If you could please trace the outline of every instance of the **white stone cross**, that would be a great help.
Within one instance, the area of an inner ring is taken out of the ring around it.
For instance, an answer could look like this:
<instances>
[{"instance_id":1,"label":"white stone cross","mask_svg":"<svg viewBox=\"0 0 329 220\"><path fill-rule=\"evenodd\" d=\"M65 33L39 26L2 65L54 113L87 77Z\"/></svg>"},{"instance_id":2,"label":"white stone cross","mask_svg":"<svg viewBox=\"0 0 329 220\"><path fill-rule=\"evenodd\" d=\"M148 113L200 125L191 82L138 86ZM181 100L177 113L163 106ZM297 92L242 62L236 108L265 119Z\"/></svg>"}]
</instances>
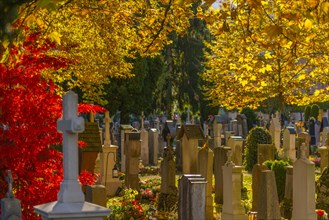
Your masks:
<instances>
[{"instance_id":1,"label":"white stone cross","mask_svg":"<svg viewBox=\"0 0 329 220\"><path fill-rule=\"evenodd\" d=\"M8 191L6 195L7 198L14 198L14 195L12 189L12 185L13 181L12 174L11 170L7 170L7 179L8 187Z\"/></svg>"},{"instance_id":2,"label":"white stone cross","mask_svg":"<svg viewBox=\"0 0 329 220\"><path fill-rule=\"evenodd\" d=\"M109 111L106 111L105 114L105 134L104 147L109 147L111 146L110 133L110 125L111 119L109 113Z\"/></svg>"},{"instance_id":3,"label":"white stone cross","mask_svg":"<svg viewBox=\"0 0 329 220\"><path fill-rule=\"evenodd\" d=\"M62 118L57 121L57 131L63 134L62 142L63 146L63 158L64 178L60 186L60 190L58 193L58 201L63 203L78 202L84 202L84 195L81 189L81 185L78 179L78 133L84 132L84 119L77 116L78 96L74 92L70 91L63 96L62 107L63 105L63 114Z\"/></svg>"}]
</instances>

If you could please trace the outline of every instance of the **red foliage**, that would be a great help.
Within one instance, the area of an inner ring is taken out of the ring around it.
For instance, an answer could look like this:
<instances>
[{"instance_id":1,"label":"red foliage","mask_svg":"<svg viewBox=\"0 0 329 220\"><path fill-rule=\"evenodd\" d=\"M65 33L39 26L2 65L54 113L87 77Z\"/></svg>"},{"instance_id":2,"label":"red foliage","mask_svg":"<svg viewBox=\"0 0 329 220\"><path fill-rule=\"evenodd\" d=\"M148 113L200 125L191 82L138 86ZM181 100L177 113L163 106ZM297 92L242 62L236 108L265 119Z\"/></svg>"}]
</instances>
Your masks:
<instances>
[{"instance_id":1,"label":"red foliage","mask_svg":"<svg viewBox=\"0 0 329 220\"><path fill-rule=\"evenodd\" d=\"M38 33L31 33L27 35L23 48L11 47L8 62L0 64L0 110L0 153L0 198L3 198L8 189L5 180L7 169L12 170L14 182L13 187L15 197L21 200L22 207L23 219L37 219L32 206L57 200L57 194L63 173L62 164L62 154L53 147L61 143L61 136L57 131L56 125L57 119L61 117L62 108L61 105L61 97L55 94L56 85L50 81L41 77L40 72L46 69L50 69L57 70L61 68L65 68L70 61L64 58L48 56L46 52L54 48L55 44L48 41L37 41L38 37ZM19 54L18 51L24 51ZM80 180L83 181L84 177Z\"/></svg>"},{"instance_id":2,"label":"red foliage","mask_svg":"<svg viewBox=\"0 0 329 220\"><path fill-rule=\"evenodd\" d=\"M89 112L96 113L105 113L107 111L104 107L94 104L79 104L78 107L78 112L81 113L91 113Z\"/></svg>"}]
</instances>

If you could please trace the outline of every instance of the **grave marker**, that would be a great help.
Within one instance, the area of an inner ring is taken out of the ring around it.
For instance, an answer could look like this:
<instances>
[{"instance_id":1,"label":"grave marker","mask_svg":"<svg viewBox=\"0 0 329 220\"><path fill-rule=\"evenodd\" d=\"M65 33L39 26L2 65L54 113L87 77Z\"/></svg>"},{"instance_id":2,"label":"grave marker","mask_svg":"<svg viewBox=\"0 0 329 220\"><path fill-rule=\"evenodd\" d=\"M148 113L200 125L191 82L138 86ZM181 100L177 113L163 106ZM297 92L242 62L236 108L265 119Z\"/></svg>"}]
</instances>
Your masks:
<instances>
[{"instance_id":1,"label":"grave marker","mask_svg":"<svg viewBox=\"0 0 329 220\"><path fill-rule=\"evenodd\" d=\"M84 195L82 191L80 182L78 180L78 134L84 131L84 119L77 116L77 112L78 98L76 94L69 90L63 97L63 118L57 121L57 127L58 131L63 133L63 158L64 178L60 186L60 190L58 194L58 201L52 202L46 204L38 205L34 207L36 213L41 215L43 220L62 219L86 219L101 220L109 214L110 210L106 208L93 204L84 201Z\"/></svg>"}]
</instances>

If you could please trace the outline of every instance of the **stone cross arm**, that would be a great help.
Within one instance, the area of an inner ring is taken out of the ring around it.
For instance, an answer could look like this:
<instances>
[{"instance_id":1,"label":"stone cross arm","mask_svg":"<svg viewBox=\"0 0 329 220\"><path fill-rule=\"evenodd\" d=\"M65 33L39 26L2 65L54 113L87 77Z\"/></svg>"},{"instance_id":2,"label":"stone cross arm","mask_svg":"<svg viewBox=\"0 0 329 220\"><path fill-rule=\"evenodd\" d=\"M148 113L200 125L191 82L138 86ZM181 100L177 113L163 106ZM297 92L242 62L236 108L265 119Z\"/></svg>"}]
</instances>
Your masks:
<instances>
[{"instance_id":1,"label":"stone cross arm","mask_svg":"<svg viewBox=\"0 0 329 220\"><path fill-rule=\"evenodd\" d=\"M78 133L82 133L84 130L84 119L81 117L80 117L77 116L70 119L58 119L57 122L57 128L58 132L63 133L63 132Z\"/></svg>"}]
</instances>

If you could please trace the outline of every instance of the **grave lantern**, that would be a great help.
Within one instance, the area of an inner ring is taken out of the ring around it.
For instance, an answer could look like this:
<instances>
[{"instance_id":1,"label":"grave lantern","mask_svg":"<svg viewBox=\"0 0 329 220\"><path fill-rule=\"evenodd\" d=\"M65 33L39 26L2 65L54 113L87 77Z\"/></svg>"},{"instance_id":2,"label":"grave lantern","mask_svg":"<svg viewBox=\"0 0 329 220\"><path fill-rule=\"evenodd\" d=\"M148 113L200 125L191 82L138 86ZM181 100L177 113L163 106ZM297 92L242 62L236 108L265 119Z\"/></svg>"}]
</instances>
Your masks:
<instances>
[{"instance_id":1,"label":"grave lantern","mask_svg":"<svg viewBox=\"0 0 329 220\"><path fill-rule=\"evenodd\" d=\"M118 172L118 168L116 164L115 162L114 167L112 170L112 178L118 178L119 177Z\"/></svg>"}]
</instances>

